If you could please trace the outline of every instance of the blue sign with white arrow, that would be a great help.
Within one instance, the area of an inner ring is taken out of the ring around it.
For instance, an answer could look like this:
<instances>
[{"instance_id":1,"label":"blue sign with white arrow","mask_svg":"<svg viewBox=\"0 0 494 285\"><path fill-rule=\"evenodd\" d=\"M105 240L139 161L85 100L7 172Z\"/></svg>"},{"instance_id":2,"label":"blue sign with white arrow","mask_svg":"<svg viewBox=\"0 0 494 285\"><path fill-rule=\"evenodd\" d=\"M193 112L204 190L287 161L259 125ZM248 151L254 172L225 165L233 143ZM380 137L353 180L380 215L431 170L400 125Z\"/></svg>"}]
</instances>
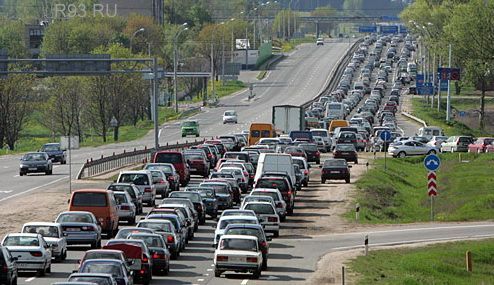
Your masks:
<instances>
[{"instance_id":1,"label":"blue sign with white arrow","mask_svg":"<svg viewBox=\"0 0 494 285\"><path fill-rule=\"evenodd\" d=\"M441 164L441 160L440 159L437 155L433 154L428 154L424 159L424 164L425 168L429 171L435 171L439 168Z\"/></svg>"},{"instance_id":2,"label":"blue sign with white arrow","mask_svg":"<svg viewBox=\"0 0 494 285\"><path fill-rule=\"evenodd\" d=\"M387 130L383 130L380 135L380 137L384 142L388 142L391 138L391 132Z\"/></svg>"}]
</instances>

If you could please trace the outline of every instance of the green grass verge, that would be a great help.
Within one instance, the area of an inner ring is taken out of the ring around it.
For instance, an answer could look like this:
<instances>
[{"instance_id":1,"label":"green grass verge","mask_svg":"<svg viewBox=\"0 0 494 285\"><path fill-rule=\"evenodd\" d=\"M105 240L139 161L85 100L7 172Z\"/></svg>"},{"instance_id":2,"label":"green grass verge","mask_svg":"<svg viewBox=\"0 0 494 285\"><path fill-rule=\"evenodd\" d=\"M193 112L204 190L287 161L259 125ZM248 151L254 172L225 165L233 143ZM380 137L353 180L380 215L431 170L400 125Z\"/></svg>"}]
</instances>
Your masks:
<instances>
[{"instance_id":1,"label":"green grass verge","mask_svg":"<svg viewBox=\"0 0 494 285\"><path fill-rule=\"evenodd\" d=\"M360 205L360 222L369 224L425 222L430 220L430 202L427 192L426 170L423 165L423 156L403 159L387 158L387 171L384 170L384 159L376 159L373 167L356 182L357 189L356 200ZM439 194L434 201L435 221L463 221L486 220L492 219L492 212L494 208L494 194L492 190L494 179L492 172L492 166L494 162L494 154L476 154L462 153L462 160L467 162L459 162L458 153L452 154L440 154L443 164L437 173ZM344 215L349 220L354 220L354 213L352 209Z\"/></svg>"},{"instance_id":2,"label":"green grass verge","mask_svg":"<svg viewBox=\"0 0 494 285\"><path fill-rule=\"evenodd\" d=\"M215 92L218 97L219 98L227 96L232 94L247 87L245 83L241 81L237 80L227 81L223 82L219 80L215 82ZM187 103L195 103L202 102L203 100L202 96L195 96L192 100L186 101L182 101L180 102ZM211 96L212 92L212 82L208 80L208 96Z\"/></svg>"},{"instance_id":3,"label":"green grass verge","mask_svg":"<svg viewBox=\"0 0 494 285\"><path fill-rule=\"evenodd\" d=\"M282 41L281 44L281 52L289 52L295 49L297 45L299 45L303 43L314 43L315 45L316 38L314 37L304 37L306 38L302 38L292 39L288 41Z\"/></svg>"},{"instance_id":4,"label":"green grass verge","mask_svg":"<svg viewBox=\"0 0 494 285\"><path fill-rule=\"evenodd\" d=\"M487 136L488 134L482 132L478 129L472 129L464 124L454 120L452 120L448 123L446 119L445 105L438 113L437 108L430 108L430 105L425 103L425 101L420 98L414 98L412 101L413 112L411 113L415 116L425 121L428 125L441 127L447 136L458 135L469 135L477 137L483 136L483 135Z\"/></svg>"},{"instance_id":5,"label":"green grass verge","mask_svg":"<svg viewBox=\"0 0 494 285\"><path fill-rule=\"evenodd\" d=\"M349 263L350 272L357 274L357 284L367 285L372 284L400 285L445 284L465 285L476 284L494 284L493 264L494 256L494 240L485 240L483 241L476 241L458 242L426 246L422 248L412 248L371 251L368 256L360 256ZM466 251L471 251L473 264L473 272L466 272L465 257Z\"/></svg>"},{"instance_id":6,"label":"green grass verge","mask_svg":"<svg viewBox=\"0 0 494 285\"><path fill-rule=\"evenodd\" d=\"M23 129L20 134L20 138L16 144L16 149L13 151L9 151L5 149L0 149L0 155L20 153L30 151L34 151L38 149L44 144L50 142L59 141L60 137L59 135L53 136L50 130L38 122L42 120L40 113L35 110L27 120ZM153 122L150 120L146 120L142 121L139 121L136 126L121 126L119 130L119 142L123 142L135 140L144 136L153 128ZM81 144L81 147L93 146L98 146L106 144L115 143L113 139L113 133L110 128L107 138L107 142L104 142L102 138L96 134L92 135L89 133ZM160 124L164 123L171 120L177 119L180 116L171 108L163 107L159 107L159 111L158 115Z\"/></svg>"}]
</instances>

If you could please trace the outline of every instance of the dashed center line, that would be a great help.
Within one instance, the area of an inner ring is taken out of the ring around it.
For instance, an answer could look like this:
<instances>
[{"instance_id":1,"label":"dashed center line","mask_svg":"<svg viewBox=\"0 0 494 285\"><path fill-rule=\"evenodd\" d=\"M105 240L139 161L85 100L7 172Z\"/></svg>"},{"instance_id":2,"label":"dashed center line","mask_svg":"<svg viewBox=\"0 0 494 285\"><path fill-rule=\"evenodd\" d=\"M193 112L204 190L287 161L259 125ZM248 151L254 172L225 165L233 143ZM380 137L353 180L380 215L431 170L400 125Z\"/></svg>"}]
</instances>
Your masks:
<instances>
[{"instance_id":1,"label":"dashed center line","mask_svg":"<svg viewBox=\"0 0 494 285\"><path fill-rule=\"evenodd\" d=\"M202 282L206 279L204 279L200 278L202 279L197 279L198 282Z\"/></svg>"},{"instance_id":2,"label":"dashed center line","mask_svg":"<svg viewBox=\"0 0 494 285\"><path fill-rule=\"evenodd\" d=\"M249 280L248 279L244 279L241 283L241 285L246 285L247 284Z\"/></svg>"},{"instance_id":3,"label":"dashed center line","mask_svg":"<svg viewBox=\"0 0 494 285\"><path fill-rule=\"evenodd\" d=\"M25 282L30 282L36 279L36 277L33 277L26 279Z\"/></svg>"}]
</instances>

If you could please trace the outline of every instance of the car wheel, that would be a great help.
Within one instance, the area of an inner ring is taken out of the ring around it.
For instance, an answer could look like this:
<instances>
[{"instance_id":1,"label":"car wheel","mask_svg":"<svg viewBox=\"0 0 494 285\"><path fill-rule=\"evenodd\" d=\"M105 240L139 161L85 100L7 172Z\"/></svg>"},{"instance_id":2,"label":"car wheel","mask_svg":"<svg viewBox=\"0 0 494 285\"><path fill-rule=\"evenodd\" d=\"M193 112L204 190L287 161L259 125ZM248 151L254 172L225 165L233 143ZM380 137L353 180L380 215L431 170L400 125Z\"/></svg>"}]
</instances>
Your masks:
<instances>
[{"instance_id":1,"label":"car wheel","mask_svg":"<svg viewBox=\"0 0 494 285\"><path fill-rule=\"evenodd\" d=\"M65 160L61 161L61 164L66 164L68 162L64 159Z\"/></svg>"},{"instance_id":2,"label":"car wheel","mask_svg":"<svg viewBox=\"0 0 494 285\"><path fill-rule=\"evenodd\" d=\"M180 135L183 137L185 137L185 134Z\"/></svg>"},{"instance_id":3,"label":"car wheel","mask_svg":"<svg viewBox=\"0 0 494 285\"><path fill-rule=\"evenodd\" d=\"M346 183L350 183L350 178L346 178L345 181Z\"/></svg>"},{"instance_id":4,"label":"car wheel","mask_svg":"<svg viewBox=\"0 0 494 285\"><path fill-rule=\"evenodd\" d=\"M19 176L22 176L26 174L22 172L21 172L20 171Z\"/></svg>"},{"instance_id":5,"label":"car wheel","mask_svg":"<svg viewBox=\"0 0 494 285\"><path fill-rule=\"evenodd\" d=\"M400 158L405 158L406 157L406 153L404 152L399 152L397 156Z\"/></svg>"},{"instance_id":6,"label":"car wheel","mask_svg":"<svg viewBox=\"0 0 494 285\"><path fill-rule=\"evenodd\" d=\"M255 279L259 279L261 275L261 269L258 269L254 271L253 274L253 278Z\"/></svg>"},{"instance_id":7,"label":"car wheel","mask_svg":"<svg viewBox=\"0 0 494 285\"><path fill-rule=\"evenodd\" d=\"M275 231L277 232L274 232L274 237L277 238L279 237L279 231Z\"/></svg>"},{"instance_id":8,"label":"car wheel","mask_svg":"<svg viewBox=\"0 0 494 285\"><path fill-rule=\"evenodd\" d=\"M37 270L37 272L38 276L42 277L45 276L45 269L41 269Z\"/></svg>"},{"instance_id":9,"label":"car wheel","mask_svg":"<svg viewBox=\"0 0 494 285\"><path fill-rule=\"evenodd\" d=\"M199 137L199 134L194 135L197 137Z\"/></svg>"},{"instance_id":10,"label":"car wheel","mask_svg":"<svg viewBox=\"0 0 494 285\"><path fill-rule=\"evenodd\" d=\"M220 270L216 270L215 268L215 277L220 277L222 273Z\"/></svg>"},{"instance_id":11,"label":"car wheel","mask_svg":"<svg viewBox=\"0 0 494 285\"><path fill-rule=\"evenodd\" d=\"M325 184L326 180L327 179L321 179L321 184Z\"/></svg>"}]
</instances>

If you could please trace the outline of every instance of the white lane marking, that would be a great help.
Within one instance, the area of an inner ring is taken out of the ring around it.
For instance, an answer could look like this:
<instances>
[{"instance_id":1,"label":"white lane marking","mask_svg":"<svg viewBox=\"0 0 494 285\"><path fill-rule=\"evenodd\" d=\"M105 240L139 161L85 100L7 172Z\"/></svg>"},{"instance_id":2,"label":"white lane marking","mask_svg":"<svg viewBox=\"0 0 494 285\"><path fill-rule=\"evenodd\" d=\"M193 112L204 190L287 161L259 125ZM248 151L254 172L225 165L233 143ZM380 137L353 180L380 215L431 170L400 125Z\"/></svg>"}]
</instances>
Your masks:
<instances>
[{"instance_id":1,"label":"white lane marking","mask_svg":"<svg viewBox=\"0 0 494 285\"><path fill-rule=\"evenodd\" d=\"M7 166L2 167L5 169L6 169L10 168Z\"/></svg>"},{"instance_id":2,"label":"white lane marking","mask_svg":"<svg viewBox=\"0 0 494 285\"><path fill-rule=\"evenodd\" d=\"M241 285L246 285L247 284L249 280L248 279L244 279L241 283Z\"/></svg>"},{"instance_id":3,"label":"white lane marking","mask_svg":"<svg viewBox=\"0 0 494 285\"><path fill-rule=\"evenodd\" d=\"M16 175L12 177L16 178L14 177L19 177L19 175Z\"/></svg>"},{"instance_id":4,"label":"white lane marking","mask_svg":"<svg viewBox=\"0 0 494 285\"><path fill-rule=\"evenodd\" d=\"M36 279L36 277L33 277L26 279L25 282L30 282Z\"/></svg>"},{"instance_id":5,"label":"white lane marking","mask_svg":"<svg viewBox=\"0 0 494 285\"><path fill-rule=\"evenodd\" d=\"M209 274L207 273L205 273L204 276L209 276Z\"/></svg>"},{"instance_id":6,"label":"white lane marking","mask_svg":"<svg viewBox=\"0 0 494 285\"><path fill-rule=\"evenodd\" d=\"M212 264L210 265L213 267L216 265Z\"/></svg>"},{"instance_id":7,"label":"white lane marking","mask_svg":"<svg viewBox=\"0 0 494 285\"><path fill-rule=\"evenodd\" d=\"M158 133L158 139L161 135L162 129L160 129Z\"/></svg>"},{"instance_id":8,"label":"white lane marking","mask_svg":"<svg viewBox=\"0 0 494 285\"><path fill-rule=\"evenodd\" d=\"M209 268L206 270L209 272L214 270L210 268Z\"/></svg>"},{"instance_id":9,"label":"white lane marking","mask_svg":"<svg viewBox=\"0 0 494 285\"><path fill-rule=\"evenodd\" d=\"M202 279L197 279L198 282L204 282L205 279L204 279L200 278Z\"/></svg>"},{"instance_id":10,"label":"white lane marking","mask_svg":"<svg viewBox=\"0 0 494 285\"><path fill-rule=\"evenodd\" d=\"M13 192L13 190L3 190L5 191L0 191L0 193L8 194L9 193Z\"/></svg>"},{"instance_id":11,"label":"white lane marking","mask_svg":"<svg viewBox=\"0 0 494 285\"><path fill-rule=\"evenodd\" d=\"M10 199L35 190L39 189L43 187L48 186L55 183L68 178L68 175L67 177L63 177L50 182L30 189L20 192L10 196L0 199L0 202L2 202Z\"/></svg>"}]
</instances>

